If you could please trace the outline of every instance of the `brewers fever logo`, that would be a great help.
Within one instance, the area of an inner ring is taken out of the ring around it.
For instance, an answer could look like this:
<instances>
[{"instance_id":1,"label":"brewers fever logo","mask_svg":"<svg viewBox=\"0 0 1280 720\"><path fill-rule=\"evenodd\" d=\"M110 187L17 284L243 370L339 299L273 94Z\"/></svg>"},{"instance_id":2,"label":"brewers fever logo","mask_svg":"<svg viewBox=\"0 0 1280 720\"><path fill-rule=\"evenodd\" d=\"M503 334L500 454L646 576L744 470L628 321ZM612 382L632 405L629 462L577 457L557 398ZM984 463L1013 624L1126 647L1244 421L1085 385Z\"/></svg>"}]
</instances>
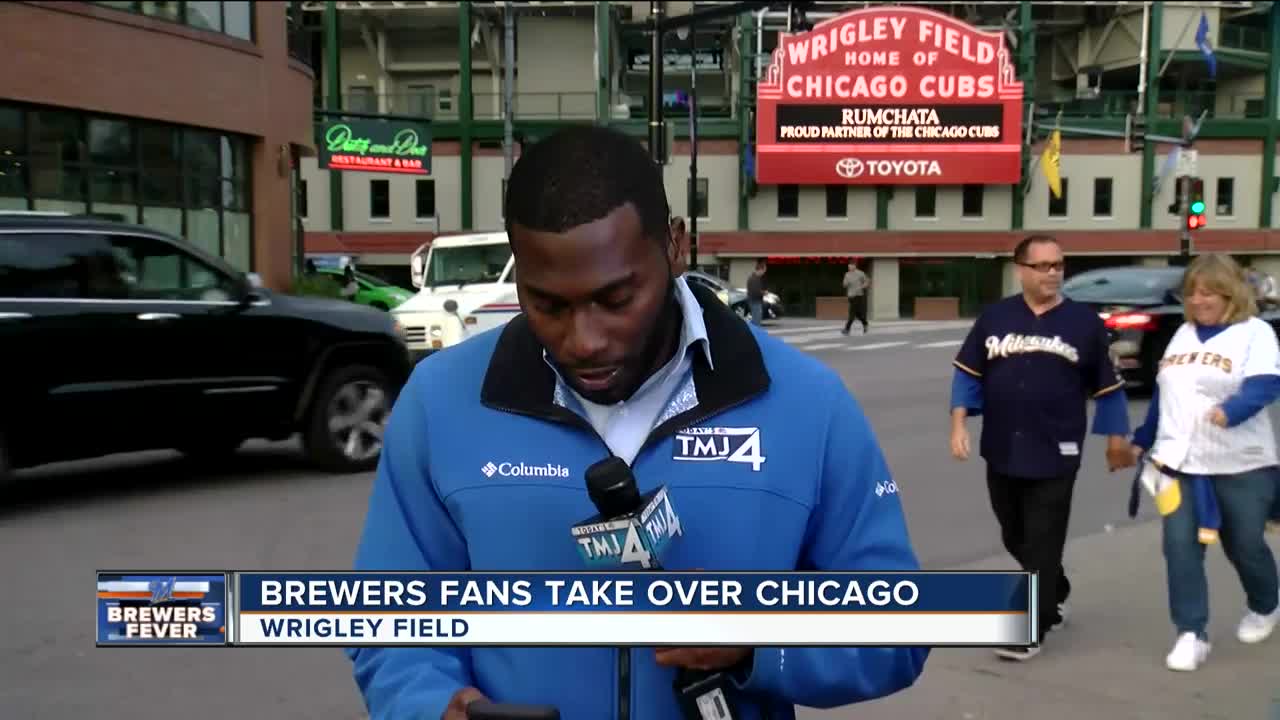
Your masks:
<instances>
[{"instance_id":1,"label":"brewers fever logo","mask_svg":"<svg viewBox=\"0 0 1280 720\"><path fill-rule=\"evenodd\" d=\"M759 471L766 459L762 453L760 429L755 427L740 428L726 427L711 427L707 428L685 428L674 435L673 459L679 461L710 462L724 462L749 464L753 471Z\"/></svg>"}]
</instances>

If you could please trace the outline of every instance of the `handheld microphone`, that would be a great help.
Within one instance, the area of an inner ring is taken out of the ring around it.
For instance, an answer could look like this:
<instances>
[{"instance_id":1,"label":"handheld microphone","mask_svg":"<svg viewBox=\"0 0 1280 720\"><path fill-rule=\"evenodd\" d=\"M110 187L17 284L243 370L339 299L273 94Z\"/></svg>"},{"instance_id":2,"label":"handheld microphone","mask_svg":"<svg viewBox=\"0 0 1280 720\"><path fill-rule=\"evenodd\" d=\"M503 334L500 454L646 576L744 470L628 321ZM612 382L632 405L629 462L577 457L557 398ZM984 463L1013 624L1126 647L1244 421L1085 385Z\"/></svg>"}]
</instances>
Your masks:
<instances>
[{"instance_id":1,"label":"handheld microphone","mask_svg":"<svg viewBox=\"0 0 1280 720\"><path fill-rule=\"evenodd\" d=\"M612 457L588 468L586 475L588 494L599 513L570 528L581 558L588 567L599 569L661 570L660 556L676 536L682 535L682 527L664 486L642 496L629 466L619 458Z\"/></svg>"},{"instance_id":2,"label":"handheld microphone","mask_svg":"<svg viewBox=\"0 0 1280 720\"><path fill-rule=\"evenodd\" d=\"M612 456L589 467L586 473L588 494L599 513L572 527L572 534L578 544L579 553L588 565L595 568L618 567L629 570L662 570L661 555L676 537L684 533L664 485L644 495L640 493L630 466L620 458ZM733 701L734 687L728 675L721 671L701 671L682 668L677 671L673 686L685 720L735 720L741 717Z\"/></svg>"}]
</instances>

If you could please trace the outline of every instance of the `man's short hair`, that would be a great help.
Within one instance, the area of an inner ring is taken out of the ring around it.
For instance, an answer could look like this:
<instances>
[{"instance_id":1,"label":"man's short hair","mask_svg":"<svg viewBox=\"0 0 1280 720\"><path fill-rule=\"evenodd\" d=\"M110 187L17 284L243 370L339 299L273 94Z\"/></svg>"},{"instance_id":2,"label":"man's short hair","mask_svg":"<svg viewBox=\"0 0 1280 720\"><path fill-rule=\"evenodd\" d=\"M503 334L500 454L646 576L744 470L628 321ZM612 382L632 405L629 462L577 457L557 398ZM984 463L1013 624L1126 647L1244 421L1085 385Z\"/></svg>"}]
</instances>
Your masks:
<instances>
[{"instance_id":1,"label":"man's short hair","mask_svg":"<svg viewBox=\"0 0 1280 720\"><path fill-rule=\"evenodd\" d=\"M645 147L632 137L611 129L590 125L574 125L563 129L524 149L509 177L504 202L505 225L509 236L515 223L534 231L560 233L600 219L627 203L632 204L639 215L644 235L664 243L668 240L670 216L661 168L651 159Z\"/></svg>"},{"instance_id":2,"label":"man's short hair","mask_svg":"<svg viewBox=\"0 0 1280 720\"><path fill-rule=\"evenodd\" d=\"M1051 243L1056 245L1060 245L1057 239L1051 235L1043 234L1033 234L1022 239L1015 248L1013 256L1014 262L1019 263L1025 262L1031 245L1037 243Z\"/></svg>"}]
</instances>

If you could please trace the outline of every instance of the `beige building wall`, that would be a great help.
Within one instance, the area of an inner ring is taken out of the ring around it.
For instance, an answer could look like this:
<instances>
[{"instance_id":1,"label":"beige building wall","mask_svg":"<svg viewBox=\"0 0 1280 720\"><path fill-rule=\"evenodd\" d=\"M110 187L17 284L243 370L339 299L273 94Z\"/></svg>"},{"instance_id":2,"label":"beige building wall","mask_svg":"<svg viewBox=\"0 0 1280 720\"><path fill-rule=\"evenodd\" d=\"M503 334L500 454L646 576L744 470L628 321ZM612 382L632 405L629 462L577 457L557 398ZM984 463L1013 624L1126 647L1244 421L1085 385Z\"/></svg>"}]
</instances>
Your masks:
<instances>
[{"instance_id":1,"label":"beige building wall","mask_svg":"<svg viewBox=\"0 0 1280 720\"><path fill-rule=\"evenodd\" d=\"M798 190L798 215L792 218L778 216L778 186L760 185L756 197L749 198L748 213L750 230L758 231L824 232L838 230L862 231L875 229L876 196L874 188L863 186L847 186L846 213L844 217L827 218L826 189L822 186L800 186Z\"/></svg>"},{"instance_id":2,"label":"beige building wall","mask_svg":"<svg viewBox=\"0 0 1280 720\"><path fill-rule=\"evenodd\" d=\"M738 155L709 155L700 153L697 161L699 179L707 179L707 214L698 218L698 229L700 233L706 231L731 231L737 229L738 199L737 191L738 175ZM686 218L687 224L689 216L689 199L688 195L690 156L686 154L673 156L663 170L665 188L672 215Z\"/></svg>"},{"instance_id":3,"label":"beige building wall","mask_svg":"<svg viewBox=\"0 0 1280 720\"><path fill-rule=\"evenodd\" d=\"M1141 154L1089 155L1070 155L1064 150L1060 159L1060 176L1065 182L1065 215L1051 214L1052 193L1038 163L1030 171L1030 185L1024 200L1024 229L1050 232L1065 230L1109 230L1136 229L1140 224ZM1106 207L1095 207L1096 197L1101 190L1105 196L1108 178L1111 198L1109 213Z\"/></svg>"},{"instance_id":4,"label":"beige building wall","mask_svg":"<svg viewBox=\"0 0 1280 720\"><path fill-rule=\"evenodd\" d=\"M988 230L998 231L1009 229L1012 217L1011 196L1008 188L1000 186L984 186L982 192L981 215L965 216L963 204L964 191L961 186L935 186L935 211L933 216L916 216L916 190L915 186L893 186L888 208L888 226L889 230L932 231L943 229L950 230L977 231ZM874 198L873 194L872 221L874 228Z\"/></svg>"},{"instance_id":5,"label":"beige building wall","mask_svg":"<svg viewBox=\"0 0 1280 720\"><path fill-rule=\"evenodd\" d=\"M1258 184L1262 168L1261 155L1209 155L1199 152L1197 175L1204 180L1204 191L1207 208L1206 217L1209 229L1244 229L1257 228L1260 220L1260 194ZM1152 226L1157 229L1178 230L1182 227L1180 217L1169 213L1168 206L1175 201L1176 182L1171 178L1161 186L1152 209ZM1161 167L1167 153L1162 153L1157 157L1156 168Z\"/></svg>"}]
</instances>

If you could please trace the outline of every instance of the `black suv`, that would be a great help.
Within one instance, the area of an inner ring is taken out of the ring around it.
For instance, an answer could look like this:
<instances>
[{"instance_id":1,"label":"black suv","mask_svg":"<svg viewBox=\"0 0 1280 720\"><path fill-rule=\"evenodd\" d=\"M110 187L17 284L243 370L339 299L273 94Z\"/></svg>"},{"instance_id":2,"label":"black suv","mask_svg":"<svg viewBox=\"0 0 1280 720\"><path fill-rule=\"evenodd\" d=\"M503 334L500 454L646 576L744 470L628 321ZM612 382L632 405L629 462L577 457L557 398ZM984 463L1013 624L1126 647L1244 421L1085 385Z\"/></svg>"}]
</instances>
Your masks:
<instances>
[{"instance_id":1,"label":"black suv","mask_svg":"<svg viewBox=\"0 0 1280 720\"><path fill-rule=\"evenodd\" d=\"M153 229L96 219L0 214L0 470L0 480L8 479L11 469L122 452L174 448L201 459L231 453L249 438L282 440L300 432L308 456L327 470L346 472L372 469L377 463L386 417L412 366L402 334L389 314L342 301L284 295L261 288L255 280L198 248Z\"/></svg>"}]
</instances>

